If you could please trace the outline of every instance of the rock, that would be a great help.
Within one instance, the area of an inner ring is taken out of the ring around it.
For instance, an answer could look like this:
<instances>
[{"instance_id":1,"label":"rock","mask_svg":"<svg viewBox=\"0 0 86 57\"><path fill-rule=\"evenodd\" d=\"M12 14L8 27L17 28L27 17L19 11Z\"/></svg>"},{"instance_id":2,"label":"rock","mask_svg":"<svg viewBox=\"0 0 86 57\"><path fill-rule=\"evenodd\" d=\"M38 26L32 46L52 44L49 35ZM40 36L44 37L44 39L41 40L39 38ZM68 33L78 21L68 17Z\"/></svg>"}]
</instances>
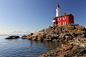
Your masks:
<instances>
[{"instance_id":1,"label":"rock","mask_svg":"<svg viewBox=\"0 0 86 57\"><path fill-rule=\"evenodd\" d=\"M44 32L48 34L55 34L55 31L51 28L47 28Z\"/></svg>"},{"instance_id":2,"label":"rock","mask_svg":"<svg viewBox=\"0 0 86 57\"><path fill-rule=\"evenodd\" d=\"M71 34L67 33L61 33L59 36L59 38L65 38L65 36L73 36Z\"/></svg>"},{"instance_id":3,"label":"rock","mask_svg":"<svg viewBox=\"0 0 86 57\"><path fill-rule=\"evenodd\" d=\"M46 35L46 39L47 38L51 37L51 35Z\"/></svg>"},{"instance_id":4,"label":"rock","mask_svg":"<svg viewBox=\"0 0 86 57\"><path fill-rule=\"evenodd\" d=\"M20 37L18 36L10 36L6 38L4 39L16 39Z\"/></svg>"},{"instance_id":5,"label":"rock","mask_svg":"<svg viewBox=\"0 0 86 57\"><path fill-rule=\"evenodd\" d=\"M60 40L55 39L51 40L54 41L58 42Z\"/></svg>"},{"instance_id":6,"label":"rock","mask_svg":"<svg viewBox=\"0 0 86 57\"><path fill-rule=\"evenodd\" d=\"M71 44L67 44L65 48L66 51L72 49L73 47L73 45Z\"/></svg>"},{"instance_id":7,"label":"rock","mask_svg":"<svg viewBox=\"0 0 86 57\"><path fill-rule=\"evenodd\" d=\"M68 40L66 41L71 40L72 40L72 37L70 36L65 36L65 40Z\"/></svg>"},{"instance_id":8,"label":"rock","mask_svg":"<svg viewBox=\"0 0 86 57\"><path fill-rule=\"evenodd\" d=\"M76 42L82 43L86 43L86 38L75 37L72 39Z\"/></svg>"},{"instance_id":9,"label":"rock","mask_svg":"<svg viewBox=\"0 0 86 57\"><path fill-rule=\"evenodd\" d=\"M65 49L66 45L64 44L62 44L61 47L63 49Z\"/></svg>"},{"instance_id":10,"label":"rock","mask_svg":"<svg viewBox=\"0 0 86 57\"><path fill-rule=\"evenodd\" d=\"M86 28L82 26L76 26L74 27L78 30L84 30Z\"/></svg>"},{"instance_id":11,"label":"rock","mask_svg":"<svg viewBox=\"0 0 86 57\"><path fill-rule=\"evenodd\" d=\"M43 32L38 32L36 34L35 32L32 36L34 37L35 36L41 36L46 37L46 34Z\"/></svg>"},{"instance_id":12,"label":"rock","mask_svg":"<svg viewBox=\"0 0 86 57\"><path fill-rule=\"evenodd\" d=\"M73 44L73 48L70 50L72 51L78 48L78 46L74 45Z\"/></svg>"},{"instance_id":13,"label":"rock","mask_svg":"<svg viewBox=\"0 0 86 57\"><path fill-rule=\"evenodd\" d=\"M45 39L42 41L53 41L50 39Z\"/></svg>"},{"instance_id":14,"label":"rock","mask_svg":"<svg viewBox=\"0 0 86 57\"><path fill-rule=\"evenodd\" d=\"M86 38L86 34L82 34L81 37Z\"/></svg>"},{"instance_id":15,"label":"rock","mask_svg":"<svg viewBox=\"0 0 86 57\"><path fill-rule=\"evenodd\" d=\"M59 35L55 34L53 34L50 36L54 39L58 39Z\"/></svg>"},{"instance_id":16,"label":"rock","mask_svg":"<svg viewBox=\"0 0 86 57\"><path fill-rule=\"evenodd\" d=\"M29 34L29 35L26 36L30 36L34 34L32 33Z\"/></svg>"},{"instance_id":17,"label":"rock","mask_svg":"<svg viewBox=\"0 0 86 57\"><path fill-rule=\"evenodd\" d=\"M20 37L19 36L16 36L12 37L12 39L16 39Z\"/></svg>"},{"instance_id":18,"label":"rock","mask_svg":"<svg viewBox=\"0 0 86 57\"><path fill-rule=\"evenodd\" d=\"M26 37L28 36L25 35L20 38L24 39L28 39Z\"/></svg>"},{"instance_id":19,"label":"rock","mask_svg":"<svg viewBox=\"0 0 86 57\"><path fill-rule=\"evenodd\" d=\"M37 36L33 36L32 39L32 40L36 41L34 40L37 40Z\"/></svg>"},{"instance_id":20,"label":"rock","mask_svg":"<svg viewBox=\"0 0 86 57\"><path fill-rule=\"evenodd\" d=\"M33 33L29 33L31 34L27 35L27 37L32 37Z\"/></svg>"},{"instance_id":21,"label":"rock","mask_svg":"<svg viewBox=\"0 0 86 57\"><path fill-rule=\"evenodd\" d=\"M50 57L46 55L48 54L44 54L39 56L40 57Z\"/></svg>"},{"instance_id":22,"label":"rock","mask_svg":"<svg viewBox=\"0 0 86 57\"><path fill-rule=\"evenodd\" d=\"M73 30L73 26L66 26L65 28L68 30Z\"/></svg>"},{"instance_id":23,"label":"rock","mask_svg":"<svg viewBox=\"0 0 86 57\"><path fill-rule=\"evenodd\" d=\"M27 35L26 39L31 40L33 38L28 36Z\"/></svg>"},{"instance_id":24,"label":"rock","mask_svg":"<svg viewBox=\"0 0 86 57\"><path fill-rule=\"evenodd\" d=\"M43 41L45 39L42 37L38 37L37 40L39 41Z\"/></svg>"},{"instance_id":25,"label":"rock","mask_svg":"<svg viewBox=\"0 0 86 57\"><path fill-rule=\"evenodd\" d=\"M59 30L57 29L55 29L55 33L58 34L59 34Z\"/></svg>"},{"instance_id":26,"label":"rock","mask_svg":"<svg viewBox=\"0 0 86 57\"><path fill-rule=\"evenodd\" d=\"M36 39L41 41L43 39L41 38Z\"/></svg>"},{"instance_id":27,"label":"rock","mask_svg":"<svg viewBox=\"0 0 86 57\"><path fill-rule=\"evenodd\" d=\"M50 35L46 35L46 39L49 39L53 37Z\"/></svg>"}]
</instances>

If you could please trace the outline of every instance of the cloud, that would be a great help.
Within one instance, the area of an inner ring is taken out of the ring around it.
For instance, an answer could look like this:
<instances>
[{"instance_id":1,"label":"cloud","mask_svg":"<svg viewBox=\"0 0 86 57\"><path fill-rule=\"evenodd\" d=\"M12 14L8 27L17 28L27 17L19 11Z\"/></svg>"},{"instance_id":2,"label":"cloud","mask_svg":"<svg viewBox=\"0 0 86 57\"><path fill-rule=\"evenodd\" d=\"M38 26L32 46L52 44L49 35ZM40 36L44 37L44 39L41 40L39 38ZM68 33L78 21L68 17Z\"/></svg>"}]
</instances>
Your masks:
<instances>
[{"instance_id":1,"label":"cloud","mask_svg":"<svg viewBox=\"0 0 86 57\"><path fill-rule=\"evenodd\" d=\"M27 31L20 31L17 30L13 31L0 31L0 34L28 34L33 32Z\"/></svg>"},{"instance_id":2,"label":"cloud","mask_svg":"<svg viewBox=\"0 0 86 57\"><path fill-rule=\"evenodd\" d=\"M30 33L32 32L26 31L12 31L9 33Z\"/></svg>"}]
</instances>

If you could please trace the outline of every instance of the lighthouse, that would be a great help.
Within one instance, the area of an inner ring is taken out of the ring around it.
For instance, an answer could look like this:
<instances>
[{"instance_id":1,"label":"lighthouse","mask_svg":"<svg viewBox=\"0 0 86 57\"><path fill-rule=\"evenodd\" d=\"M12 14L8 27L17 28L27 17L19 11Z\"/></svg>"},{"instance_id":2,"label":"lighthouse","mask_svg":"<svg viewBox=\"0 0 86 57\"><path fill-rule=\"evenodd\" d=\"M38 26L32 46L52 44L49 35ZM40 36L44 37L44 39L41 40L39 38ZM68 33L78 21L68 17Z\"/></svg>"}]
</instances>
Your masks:
<instances>
[{"instance_id":1,"label":"lighthouse","mask_svg":"<svg viewBox=\"0 0 86 57\"><path fill-rule=\"evenodd\" d=\"M53 26L56 26L60 25L58 26L63 25L75 25L74 22L74 16L72 14L68 14L64 13L64 15L60 15L60 10L61 10L59 5L58 3L56 10L56 17L53 18Z\"/></svg>"},{"instance_id":2,"label":"lighthouse","mask_svg":"<svg viewBox=\"0 0 86 57\"><path fill-rule=\"evenodd\" d=\"M58 3L56 10L56 17L60 16L60 10L61 10L59 5Z\"/></svg>"}]
</instances>

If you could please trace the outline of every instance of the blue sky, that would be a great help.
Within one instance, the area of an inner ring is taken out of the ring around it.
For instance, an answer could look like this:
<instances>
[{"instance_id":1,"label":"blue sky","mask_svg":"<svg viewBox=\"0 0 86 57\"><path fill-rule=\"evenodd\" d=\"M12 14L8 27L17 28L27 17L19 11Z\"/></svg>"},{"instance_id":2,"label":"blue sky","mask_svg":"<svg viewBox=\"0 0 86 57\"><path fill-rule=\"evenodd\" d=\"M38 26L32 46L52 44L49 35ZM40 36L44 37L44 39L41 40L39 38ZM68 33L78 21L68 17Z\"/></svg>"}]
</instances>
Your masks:
<instances>
[{"instance_id":1,"label":"blue sky","mask_svg":"<svg viewBox=\"0 0 86 57\"><path fill-rule=\"evenodd\" d=\"M53 25L52 21L55 16L56 16L56 10L57 4L58 2L61 8L60 14L63 15L64 15L65 12L67 14L72 13L74 16L74 21L77 25L78 24L82 26L85 26L86 28L86 2L85 4L86 0L0 0L0 34L9 34L13 33L11 34L20 33L18 34L22 33L37 32L43 29L49 27L47 26L51 26Z\"/></svg>"}]
</instances>

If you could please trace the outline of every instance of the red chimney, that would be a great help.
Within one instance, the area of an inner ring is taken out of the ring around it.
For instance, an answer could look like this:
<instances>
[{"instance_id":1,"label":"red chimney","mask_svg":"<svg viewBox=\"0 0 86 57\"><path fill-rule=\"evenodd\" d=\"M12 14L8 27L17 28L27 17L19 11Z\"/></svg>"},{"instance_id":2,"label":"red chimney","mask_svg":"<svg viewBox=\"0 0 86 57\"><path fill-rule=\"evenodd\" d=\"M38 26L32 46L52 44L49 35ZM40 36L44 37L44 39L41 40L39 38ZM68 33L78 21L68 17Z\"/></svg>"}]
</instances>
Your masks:
<instances>
[{"instance_id":1,"label":"red chimney","mask_svg":"<svg viewBox=\"0 0 86 57\"><path fill-rule=\"evenodd\" d=\"M63 14L66 15L66 13Z\"/></svg>"}]
</instances>

